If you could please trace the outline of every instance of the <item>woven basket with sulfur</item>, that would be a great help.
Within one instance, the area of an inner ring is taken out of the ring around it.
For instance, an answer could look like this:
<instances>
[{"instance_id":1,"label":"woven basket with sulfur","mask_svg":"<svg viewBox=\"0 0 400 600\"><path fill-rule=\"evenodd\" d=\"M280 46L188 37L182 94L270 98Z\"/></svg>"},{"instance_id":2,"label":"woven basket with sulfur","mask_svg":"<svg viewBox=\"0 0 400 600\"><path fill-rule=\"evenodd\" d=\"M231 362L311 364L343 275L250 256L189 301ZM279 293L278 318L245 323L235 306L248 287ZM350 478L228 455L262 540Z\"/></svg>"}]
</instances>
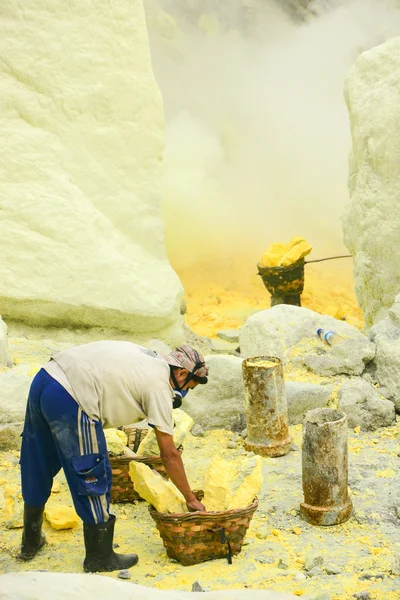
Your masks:
<instances>
[{"instance_id":1,"label":"woven basket with sulfur","mask_svg":"<svg viewBox=\"0 0 400 600\"><path fill-rule=\"evenodd\" d=\"M264 267L258 264L258 270L265 286L271 295L271 306L282 303L301 306L300 298L304 287L304 269L305 261L303 257L295 263L287 266Z\"/></svg>"},{"instance_id":2,"label":"woven basket with sulfur","mask_svg":"<svg viewBox=\"0 0 400 600\"><path fill-rule=\"evenodd\" d=\"M134 489L129 473L129 465L132 460L145 464L162 475L165 479L169 479L160 456L137 457L127 456L109 456L112 472L111 503L126 502L131 502L142 499ZM181 455L183 451L183 446L179 446L178 450Z\"/></svg>"},{"instance_id":3,"label":"woven basket with sulfur","mask_svg":"<svg viewBox=\"0 0 400 600\"><path fill-rule=\"evenodd\" d=\"M228 562L232 564L232 556L238 554L241 550L244 539L254 513L258 506L258 501L256 497L252 504L246 508L217 512L172 514L168 513L159 513L154 507L150 506L148 511L155 522L166 549L167 555L185 566L191 565L218 558L227 558ZM203 495L201 491L194 492L198 499L202 499Z\"/></svg>"}]
</instances>

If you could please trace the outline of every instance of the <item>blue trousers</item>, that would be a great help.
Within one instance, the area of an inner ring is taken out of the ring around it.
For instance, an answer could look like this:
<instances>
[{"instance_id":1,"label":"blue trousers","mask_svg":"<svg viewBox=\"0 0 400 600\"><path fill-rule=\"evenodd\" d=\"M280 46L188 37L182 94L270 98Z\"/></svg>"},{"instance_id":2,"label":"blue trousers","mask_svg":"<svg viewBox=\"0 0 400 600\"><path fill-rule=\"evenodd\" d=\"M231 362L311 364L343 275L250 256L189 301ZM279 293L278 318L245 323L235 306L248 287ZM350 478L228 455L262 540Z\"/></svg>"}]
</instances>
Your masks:
<instances>
[{"instance_id":1,"label":"blue trousers","mask_svg":"<svg viewBox=\"0 0 400 600\"><path fill-rule=\"evenodd\" d=\"M20 464L21 468L22 494L25 503L31 506L44 506L50 495L54 476L63 468L77 513L86 524L103 523L109 519L110 492L112 476L104 433L100 422L89 418L67 391L42 368L32 381L29 394L22 437Z\"/></svg>"}]
</instances>

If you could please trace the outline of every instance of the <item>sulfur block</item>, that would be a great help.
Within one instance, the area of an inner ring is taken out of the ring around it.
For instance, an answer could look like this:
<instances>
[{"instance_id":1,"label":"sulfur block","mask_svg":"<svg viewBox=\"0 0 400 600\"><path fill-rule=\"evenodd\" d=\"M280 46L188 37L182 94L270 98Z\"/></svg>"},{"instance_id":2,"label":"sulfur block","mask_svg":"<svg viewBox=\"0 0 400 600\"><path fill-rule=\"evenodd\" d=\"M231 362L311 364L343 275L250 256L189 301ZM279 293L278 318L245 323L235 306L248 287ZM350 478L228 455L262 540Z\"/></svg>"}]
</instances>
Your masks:
<instances>
[{"instance_id":1,"label":"sulfur block","mask_svg":"<svg viewBox=\"0 0 400 600\"><path fill-rule=\"evenodd\" d=\"M178 447L182 444L186 436L191 430L194 424L194 420L181 409L175 409L173 412L174 425L173 438L175 446ZM138 456L148 456L159 455L160 452L154 431L152 428L139 445L137 453Z\"/></svg>"},{"instance_id":2,"label":"sulfur block","mask_svg":"<svg viewBox=\"0 0 400 600\"><path fill-rule=\"evenodd\" d=\"M271 244L261 257L260 265L264 267L287 266L293 264L311 252L312 247L305 239L300 236L294 236L288 244L281 243L277 244Z\"/></svg>"},{"instance_id":3,"label":"sulfur block","mask_svg":"<svg viewBox=\"0 0 400 600\"><path fill-rule=\"evenodd\" d=\"M133 460L130 462L129 473L135 490L139 495L156 508L158 512L178 513L187 512L187 509L184 497L174 485L173 483L164 479L156 472L146 465Z\"/></svg>"},{"instance_id":4,"label":"sulfur block","mask_svg":"<svg viewBox=\"0 0 400 600\"><path fill-rule=\"evenodd\" d=\"M105 429L104 432L106 440L107 447L110 454L117 455L122 455L125 453L127 441L127 436L123 431L111 428L109 429Z\"/></svg>"},{"instance_id":5,"label":"sulfur block","mask_svg":"<svg viewBox=\"0 0 400 600\"><path fill-rule=\"evenodd\" d=\"M7 529L10 529L23 527L23 502L19 499L20 489L16 486L5 486L4 491L4 499L3 518Z\"/></svg>"},{"instance_id":6,"label":"sulfur block","mask_svg":"<svg viewBox=\"0 0 400 600\"><path fill-rule=\"evenodd\" d=\"M260 456L255 456L250 458L246 457L237 459L230 461L216 457L212 462L209 468L204 485L204 497L203 502L206 507L207 511L221 511L247 507L251 504L255 496L259 493L262 483L262 460Z\"/></svg>"},{"instance_id":7,"label":"sulfur block","mask_svg":"<svg viewBox=\"0 0 400 600\"><path fill-rule=\"evenodd\" d=\"M57 506L52 506L46 507L45 512L45 516L48 521L53 529L59 530L70 529L75 528L79 523L79 518L74 509L71 507L63 505L59 505Z\"/></svg>"}]
</instances>

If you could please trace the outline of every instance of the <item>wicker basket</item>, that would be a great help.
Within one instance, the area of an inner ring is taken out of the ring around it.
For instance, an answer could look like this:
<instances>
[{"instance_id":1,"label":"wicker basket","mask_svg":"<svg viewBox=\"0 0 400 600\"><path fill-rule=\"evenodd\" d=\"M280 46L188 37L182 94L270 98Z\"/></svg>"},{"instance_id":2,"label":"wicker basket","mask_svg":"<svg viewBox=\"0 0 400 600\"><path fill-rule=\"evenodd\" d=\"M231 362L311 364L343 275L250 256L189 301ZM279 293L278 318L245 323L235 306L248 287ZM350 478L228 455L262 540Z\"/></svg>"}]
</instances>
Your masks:
<instances>
[{"instance_id":1,"label":"wicker basket","mask_svg":"<svg viewBox=\"0 0 400 600\"><path fill-rule=\"evenodd\" d=\"M202 513L198 512L177 514L159 513L153 506L149 506L149 511L156 524L166 549L167 555L185 566L191 565L217 558L227 558L229 563L232 564L232 555L238 554L241 550L244 538L254 513L258 506L258 500L256 497L252 504L246 508L226 511ZM203 492L194 492L200 501L203 496Z\"/></svg>"},{"instance_id":2,"label":"wicker basket","mask_svg":"<svg viewBox=\"0 0 400 600\"><path fill-rule=\"evenodd\" d=\"M288 266L263 267L258 263L258 270L265 286L271 295L271 306L284 302L286 304L301 305L300 297L303 291L304 283L304 268L305 260L303 258Z\"/></svg>"},{"instance_id":3,"label":"wicker basket","mask_svg":"<svg viewBox=\"0 0 400 600\"><path fill-rule=\"evenodd\" d=\"M129 465L132 460L145 464L162 475L165 479L169 479L160 456L142 457L134 458L130 456L109 456L112 473L111 503L126 502L132 502L142 499L134 489L129 473ZM183 451L183 446L179 446L178 450L181 455Z\"/></svg>"}]
</instances>

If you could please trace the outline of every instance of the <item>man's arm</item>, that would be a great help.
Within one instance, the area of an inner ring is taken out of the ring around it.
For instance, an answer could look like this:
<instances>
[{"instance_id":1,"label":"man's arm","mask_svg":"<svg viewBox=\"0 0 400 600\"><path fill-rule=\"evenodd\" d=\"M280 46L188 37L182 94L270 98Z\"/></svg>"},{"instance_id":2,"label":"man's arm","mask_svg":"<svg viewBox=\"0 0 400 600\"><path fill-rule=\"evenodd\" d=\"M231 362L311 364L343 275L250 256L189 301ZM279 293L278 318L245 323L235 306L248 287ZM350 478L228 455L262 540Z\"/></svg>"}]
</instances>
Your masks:
<instances>
[{"instance_id":1,"label":"man's arm","mask_svg":"<svg viewBox=\"0 0 400 600\"><path fill-rule=\"evenodd\" d=\"M197 500L192 491L188 482L185 471L182 459L173 442L173 436L160 431L156 427L154 430L160 451L160 455L166 470L171 480L185 498L189 511L204 511L206 510L203 504Z\"/></svg>"}]
</instances>

